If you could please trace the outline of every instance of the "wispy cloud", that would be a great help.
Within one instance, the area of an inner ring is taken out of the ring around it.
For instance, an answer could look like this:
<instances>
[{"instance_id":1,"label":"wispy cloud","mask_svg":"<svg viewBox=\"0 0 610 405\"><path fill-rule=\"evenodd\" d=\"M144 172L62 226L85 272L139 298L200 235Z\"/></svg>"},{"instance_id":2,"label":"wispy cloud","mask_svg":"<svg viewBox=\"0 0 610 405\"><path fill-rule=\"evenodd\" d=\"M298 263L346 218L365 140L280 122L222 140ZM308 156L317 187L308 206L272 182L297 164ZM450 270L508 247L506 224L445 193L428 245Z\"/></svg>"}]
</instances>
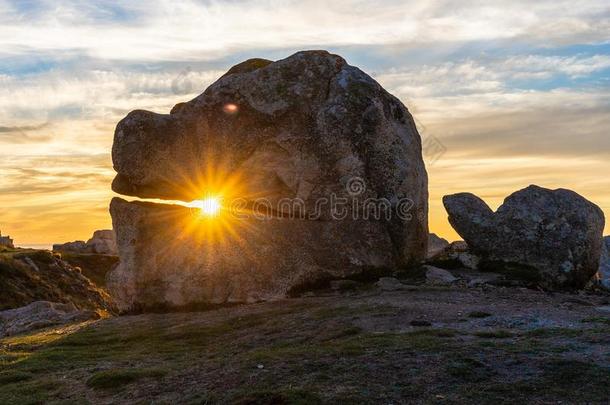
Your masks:
<instances>
[{"instance_id":1,"label":"wispy cloud","mask_svg":"<svg viewBox=\"0 0 610 405\"><path fill-rule=\"evenodd\" d=\"M586 0L575 4L567 0L534 2L512 1L491 3L476 1L387 1L373 2L340 0L333 2L318 0L304 1L286 1L256 0L224 2L220 1L194 1L110 2L88 3L60 0L29 2L3 2L0 18L0 47L7 55L36 50L81 50L88 55L104 59L143 60L196 60L211 59L253 48L265 48L360 45L367 44L383 45L434 44L442 42L490 41L511 38L536 43L543 46L571 43L598 42L607 40L610 17L609 5L602 0Z\"/></svg>"}]
</instances>

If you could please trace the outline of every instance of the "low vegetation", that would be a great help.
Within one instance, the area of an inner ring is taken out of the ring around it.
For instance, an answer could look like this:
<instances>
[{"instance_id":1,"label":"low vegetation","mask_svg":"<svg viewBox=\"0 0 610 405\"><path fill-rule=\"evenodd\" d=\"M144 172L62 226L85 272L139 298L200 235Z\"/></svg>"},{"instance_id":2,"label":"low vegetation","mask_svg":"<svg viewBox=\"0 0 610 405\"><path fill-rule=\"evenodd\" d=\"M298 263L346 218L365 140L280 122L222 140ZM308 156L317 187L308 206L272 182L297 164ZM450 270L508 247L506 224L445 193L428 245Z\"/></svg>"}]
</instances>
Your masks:
<instances>
[{"instance_id":1,"label":"low vegetation","mask_svg":"<svg viewBox=\"0 0 610 405\"><path fill-rule=\"evenodd\" d=\"M0 254L0 310L10 309L20 307L39 300L66 303L73 303L78 309L107 310L112 310L109 296L86 277L77 269L60 259L60 257L48 251L25 249L5 249Z\"/></svg>"},{"instance_id":2,"label":"low vegetation","mask_svg":"<svg viewBox=\"0 0 610 405\"><path fill-rule=\"evenodd\" d=\"M117 265L119 260L118 256L95 254L84 254L65 252L61 252L61 259L70 264L71 266L80 268L83 275L90 279L97 287L105 287L107 273Z\"/></svg>"},{"instance_id":3,"label":"low vegetation","mask_svg":"<svg viewBox=\"0 0 610 405\"><path fill-rule=\"evenodd\" d=\"M575 327L529 328L483 327L490 317L450 318L445 308L433 309L445 302L455 302L456 292L435 290L433 294L423 291L387 295L371 293L289 300L282 302L223 308L207 312L152 314L121 317L8 338L0 341L0 403L93 402L278 404L343 403L458 403L510 404L526 402L543 403L606 403L610 395L610 326L588 306ZM429 316L431 327L410 327L410 320L422 317ZM468 308L470 304L459 295L460 305ZM472 297L472 303L480 304L480 298ZM551 302L545 311L555 310ZM518 298L514 305L525 305Z\"/></svg>"}]
</instances>

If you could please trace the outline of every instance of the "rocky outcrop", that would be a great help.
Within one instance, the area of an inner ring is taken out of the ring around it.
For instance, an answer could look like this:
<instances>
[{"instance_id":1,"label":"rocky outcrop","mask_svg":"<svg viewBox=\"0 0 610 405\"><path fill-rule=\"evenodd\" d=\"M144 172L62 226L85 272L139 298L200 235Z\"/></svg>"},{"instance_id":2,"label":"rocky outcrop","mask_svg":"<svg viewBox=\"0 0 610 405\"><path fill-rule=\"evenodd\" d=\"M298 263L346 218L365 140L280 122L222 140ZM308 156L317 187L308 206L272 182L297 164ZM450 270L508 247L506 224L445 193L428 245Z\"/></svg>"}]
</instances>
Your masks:
<instances>
[{"instance_id":1,"label":"rocky outcrop","mask_svg":"<svg viewBox=\"0 0 610 405\"><path fill-rule=\"evenodd\" d=\"M39 329L53 326L57 326L94 319L99 319L100 315L97 312L89 310L80 310L70 303L65 304L45 301L36 301L26 306L8 310L0 311L0 337L11 336Z\"/></svg>"},{"instance_id":2,"label":"rocky outcrop","mask_svg":"<svg viewBox=\"0 0 610 405\"><path fill-rule=\"evenodd\" d=\"M91 250L87 246L86 241L78 241L68 242L61 244L53 244L52 249L53 251L62 252L85 253L91 253Z\"/></svg>"},{"instance_id":3,"label":"rocky outcrop","mask_svg":"<svg viewBox=\"0 0 610 405\"><path fill-rule=\"evenodd\" d=\"M430 233L428 239L428 251L426 257L430 258L438 254L449 246L449 242L445 239L438 236L434 233Z\"/></svg>"},{"instance_id":4,"label":"rocky outcrop","mask_svg":"<svg viewBox=\"0 0 610 405\"><path fill-rule=\"evenodd\" d=\"M115 192L133 196L190 201L208 193L220 195L229 204L239 199L248 208L263 200L274 218L270 221L224 219L228 229L217 230L216 237L224 240L222 247L210 236L197 239L192 233L206 234L202 227L192 226L179 230L170 223L194 219L187 209L126 202L116 198L110 206L122 261L114 276L117 295L125 296L127 305L203 301L242 300L249 296L264 298L279 297L298 285L328 276L343 276L386 266L409 266L424 259L427 248L427 177L421 154L421 142L412 117L403 104L362 71L346 63L341 57L322 51L301 52L280 61L250 60L234 67L197 98L175 106L169 115L134 110L117 125L112 152L117 175L112 185ZM167 213L178 216L159 224L154 221ZM176 237L189 249L173 249ZM161 248L166 258L154 251Z\"/></svg>"},{"instance_id":5,"label":"rocky outcrop","mask_svg":"<svg viewBox=\"0 0 610 405\"><path fill-rule=\"evenodd\" d=\"M509 196L495 213L477 196L467 193L444 196L443 202L449 215L449 222L464 239L473 253L481 258L480 268L515 273L528 278L547 288L582 288L598 270L602 246L601 237L604 226L604 216L601 209L576 193L566 189L551 190L536 186L530 186Z\"/></svg>"},{"instance_id":6,"label":"rocky outcrop","mask_svg":"<svg viewBox=\"0 0 610 405\"><path fill-rule=\"evenodd\" d=\"M91 239L88 240L86 244L92 251L94 253L100 254L117 255L118 253L115 234L113 230L96 230Z\"/></svg>"},{"instance_id":7,"label":"rocky outcrop","mask_svg":"<svg viewBox=\"0 0 610 405\"><path fill-rule=\"evenodd\" d=\"M79 253L89 253L109 255L117 255L118 253L116 242L115 234L113 230L97 230L87 242L81 241L68 242L63 244L53 244L53 251Z\"/></svg>"},{"instance_id":8,"label":"rocky outcrop","mask_svg":"<svg viewBox=\"0 0 610 405\"><path fill-rule=\"evenodd\" d=\"M110 296L91 282L88 278L82 275L79 269L60 259L59 255L46 251L37 251L25 250L9 255L0 255L0 310L12 309L24 306L36 301L47 301L71 304L80 309L99 310L112 313L115 309Z\"/></svg>"}]
</instances>

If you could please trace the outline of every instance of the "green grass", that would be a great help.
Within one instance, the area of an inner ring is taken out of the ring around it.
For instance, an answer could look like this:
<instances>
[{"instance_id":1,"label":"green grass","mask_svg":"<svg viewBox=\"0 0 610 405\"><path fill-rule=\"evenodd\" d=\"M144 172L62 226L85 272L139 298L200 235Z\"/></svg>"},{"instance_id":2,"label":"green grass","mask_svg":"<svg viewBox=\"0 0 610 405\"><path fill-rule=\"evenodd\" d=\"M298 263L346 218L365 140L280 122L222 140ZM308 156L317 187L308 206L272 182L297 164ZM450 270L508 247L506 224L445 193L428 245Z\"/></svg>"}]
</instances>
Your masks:
<instances>
[{"instance_id":1,"label":"green grass","mask_svg":"<svg viewBox=\"0 0 610 405\"><path fill-rule=\"evenodd\" d=\"M34 376L30 373L25 372L8 370L9 371L0 372L0 386L7 384L25 381L30 379Z\"/></svg>"},{"instance_id":2,"label":"green grass","mask_svg":"<svg viewBox=\"0 0 610 405\"><path fill-rule=\"evenodd\" d=\"M100 389L107 389L120 387L124 385L129 384L144 378L161 378L167 374L167 370L159 369L112 369L98 372L89 378L86 383L90 387Z\"/></svg>"},{"instance_id":3,"label":"green grass","mask_svg":"<svg viewBox=\"0 0 610 405\"><path fill-rule=\"evenodd\" d=\"M488 380L495 374L490 368L480 361L473 358L463 357L452 361L447 365L446 370L449 375L461 381L474 382L478 382Z\"/></svg>"},{"instance_id":4,"label":"green grass","mask_svg":"<svg viewBox=\"0 0 610 405\"><path fill-rule=\"evenodd\" d=\"M585 333L582 329L560 328L536 328L526 332L525 335L529 337L547 337L545 338L561 336L566 337L577 337L582 335Z\"/></svg>"},{"instance_id":5,"label":"green grass","mask_svg":"<svg viewBox=\"0 0 610 405\"><path fill-rule=\"evenodd\" d=\"M479 383L463 385L457 390L456 395L462 402L474 402L485 404L509 404L533 402L531 398L536 398L536 403L556 403L601 404L606 403L610 397L610 368L580 361L557 358L550 358L541 361L538 365L540 374L530 378L523 377L512 381L487 381L483 384Z\"/></svg>"},{"instance_id":6,"label":"green grass","mask_svg":"<svg viewBox=\"0 0 610 405\"><path fill-rule=\"evenodd\" d=\"M581 320L581 322L586 323L597 323L601 324L610 325L610 318L604 317L589 317Z\"/></svg>"}]
</instances>

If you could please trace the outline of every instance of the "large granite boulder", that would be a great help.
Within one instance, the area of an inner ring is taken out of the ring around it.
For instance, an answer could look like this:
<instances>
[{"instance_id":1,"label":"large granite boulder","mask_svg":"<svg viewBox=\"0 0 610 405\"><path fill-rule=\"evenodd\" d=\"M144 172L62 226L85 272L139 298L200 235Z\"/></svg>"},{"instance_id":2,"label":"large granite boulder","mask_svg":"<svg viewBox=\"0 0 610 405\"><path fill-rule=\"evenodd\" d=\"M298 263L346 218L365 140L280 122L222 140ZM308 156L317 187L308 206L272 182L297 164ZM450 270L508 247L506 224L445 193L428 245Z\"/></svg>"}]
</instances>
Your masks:
<instances>
[{"instance_id":1,"label":"large granite boulder","mask_svg":"<svg viewBox=\"0 0 610 405\"><path fill-rule=\"evenodd\" d=\"M112 152L116 176L112 189L129 196L190 201L209 194L221 195L227 206L239 201L249 208L264 200L267 212L273 214L273 220L222 218L198 224L189 208L113 200L111 210L121 263L109 280L116 295L124 298L124 308L161 304L180 305L198 302L225 302L275 298L325 277L340 278L364 272L416 264L425 257L427 248L427 177L421 154L421 141L412 117L404 105L366 74L340 57L324 51L301 52L276 62L254 59L235 66L194 100L176 105L168 115L134 110L117 125ZM218 228L219 221L226 225L213 236L205 228Z\"/></svg>"},{"instance_id":2,"label":"large granite boulder","mask_svg":"<svg viewBox=\"0 0 610 405\"><path fill-rule=\"evenodd\" d=\"M444 196L443 202L449 215L449 222L464 239L472 252L481 258L480 269L501 270L526 277L547 288L582 288L591 279L598 269L602 245L602 234L604 227L604 216L601 209L573 191L563 189L551 190L533 185L509 195L495 213L477 196L467 193Z\"/></svg>"}]
</instances>

